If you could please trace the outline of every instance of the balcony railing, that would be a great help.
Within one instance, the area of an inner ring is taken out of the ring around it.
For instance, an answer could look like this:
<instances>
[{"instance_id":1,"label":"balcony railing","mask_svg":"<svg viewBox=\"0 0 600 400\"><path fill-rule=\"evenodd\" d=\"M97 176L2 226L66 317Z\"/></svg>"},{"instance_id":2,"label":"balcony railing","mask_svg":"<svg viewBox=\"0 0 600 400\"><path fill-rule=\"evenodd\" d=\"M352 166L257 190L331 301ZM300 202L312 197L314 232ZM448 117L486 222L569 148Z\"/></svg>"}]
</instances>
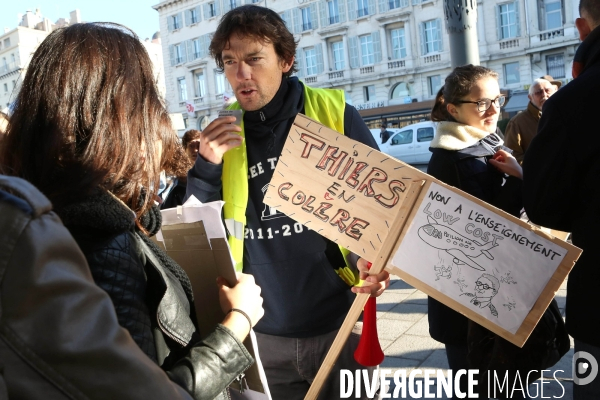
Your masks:
<instances>
[{"instance_id":1,"label":"balcony railing","mask_svg":"<svg viewBox=\"0 0 600 400\"><path fill-rule=\"evenodd\" d=\"M555 38L564 36L564 31L563 27L558 29L550 30L542 32L539 33L539 40L542 41L553 39Z\"/></svg>"},{"instance_id":2,"label":"balcony railing","mask_svg":"<svg viewBox=\"0 0 600 400\"><path fill-rule=\"evenodd\" d=\"M331 72L328 74L328 78L331 80L332 79L339 79L344 77L344 72L342 71L334 71L336 72Z\"/></svg>"},{"instance_id":3,"label":"balcony railing","mask_svg":"<svg viewBox=\"0 0 600 400\"><path fill-rule=\"evenodd\" d=\"M194 98L194 104L199 105L199 104L203 104L204 100L203 97L198 97Z\"/></svg>"},{"instance_id":4,"label":"balcony railing","mask_svg":"<svg viewBox=\"0 0 600 400\"><path fill-rule=\"evenodd\" d=\"M315 76L309 76L311 77L306 77L305 79L305 83L316 83L317 81L317 77Z\"/></svg>"},{"instance_id":5,"label":"balcony railing","mask_svg":"<svg viewBox=\"0 0 600 400\"><path fill-rule=\"evenodd\" d=\"M374 66L366 66L368 67L364 67L360 68L360 74L369 74L374 72Z\"/></svg>"},{"instance_id":6,"label":"balcony railing","mask_svg":"<svg viewBox=\"0 0 600 400\"><path fill-rule=\"evenodd\" d=\"M222 100L223 98L223 94L218 94L215 96L216 100Z\"/></svg>"},{"instance_id":7,"label":"balcony railing","mask_svg":"<svg viewBox=\"0 0 600 400\"><path fill-rule=\"evenodd\" d=\"M14 62L10 62L12 63L5 64L0 66L0 75L3 75L13 71L19 69L19 66Z\"/></svg>"},{"instance_id":8,"label":"balcony railing","mask_svg":"<svg viewBox=\"0 0 600 400\"><path fill-rule=\"evenodd\" d=\"M423 57L423 62L426 64L430 63L437 62L441 61L441 55L439 54L433 54L435 55L427 56Z\"/></svg>"},{"instance_id":9,"label":"balcony railing","mask_svg":"<svg viewBox=\"0 0 600 400\"><path fill-rule=\"evenodd\" d=\"M187 102L185 101L180 101L179 104L180 107L186 107Z\"/></svg>"},{"instance_id":10,"label":"balcony railing","mask_svg":"<svg viewBox=\"0 0 600 400\"><path fill-rule=\"evenodd\" d=\"M519 47L519 39L510 39L512 40L507 40L500 42L499 41L499 45L500 49L505 49Z\"/></svg>"},{"instance_id":11,"label":"balcony railing","mask_svg":"<svg viewBox=\"0 0 600 400\"><path fill-rule=\"evenodd\" d=\"M392 69L401 68L405 67L405 61L403 60L398 60L400 61L396 61L388 62L388 69Z\"/></svg>"}]
</instances>

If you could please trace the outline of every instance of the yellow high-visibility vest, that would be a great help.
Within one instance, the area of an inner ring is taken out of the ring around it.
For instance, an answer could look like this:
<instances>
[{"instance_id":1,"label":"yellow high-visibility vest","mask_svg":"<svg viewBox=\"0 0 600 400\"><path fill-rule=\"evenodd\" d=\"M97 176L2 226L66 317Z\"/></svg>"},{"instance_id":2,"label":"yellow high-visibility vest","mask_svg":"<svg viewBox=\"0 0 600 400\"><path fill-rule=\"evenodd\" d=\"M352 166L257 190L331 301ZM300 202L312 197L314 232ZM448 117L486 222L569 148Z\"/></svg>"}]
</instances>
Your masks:
<instances>
[{"instance_id":1,"label":"yellow high-visibility vest","mask_svg":"<svg viewBox=\"0 0 600 400\"><path fill-rule=\"evenodd\" d=\"M238 147L230 150L224 154L222 176L225 223L229 232L228 240L235 262L236 271L243 271L243 248L244 232L246 224L246 212L248 200L248 165L245 141ZM305 115L344 135L344 121L345 99L344 92L340 90L313 88L304 85L304 105ZM346 248L339 247L346 260L346 265L335 269L339 276L347 283L352 286L359 283L358 276L354 273L347 260L347 256L350 252ZM228 109L241 109L239 103L235 101ZM242 119L240 136L245 137L244 124Z\"/></svg>"}]
</instances>

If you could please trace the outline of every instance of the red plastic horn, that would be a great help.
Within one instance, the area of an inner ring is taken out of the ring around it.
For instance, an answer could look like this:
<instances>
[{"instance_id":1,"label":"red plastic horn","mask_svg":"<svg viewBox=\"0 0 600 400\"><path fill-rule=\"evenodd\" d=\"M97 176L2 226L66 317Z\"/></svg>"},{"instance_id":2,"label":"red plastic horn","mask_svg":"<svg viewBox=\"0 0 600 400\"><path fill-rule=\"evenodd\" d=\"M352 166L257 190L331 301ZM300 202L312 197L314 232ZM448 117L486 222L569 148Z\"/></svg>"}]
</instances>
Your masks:
<instances>
[{"instance_id":1,"label":"red plastic horn","mask_svg":"<svg viewBox=\"0 0 600 400\"><path fill-rule=\"evenodd\" d=\"M360 364L367 367L380 365L385 357L380 345L378 338L376 319L376 298L370 297L367 302L363 312L363 328L361 338L358 346L354 354L354 359ZM372 265L369 261L368 268L370 269Z\"/></svg>"}]
</instances>

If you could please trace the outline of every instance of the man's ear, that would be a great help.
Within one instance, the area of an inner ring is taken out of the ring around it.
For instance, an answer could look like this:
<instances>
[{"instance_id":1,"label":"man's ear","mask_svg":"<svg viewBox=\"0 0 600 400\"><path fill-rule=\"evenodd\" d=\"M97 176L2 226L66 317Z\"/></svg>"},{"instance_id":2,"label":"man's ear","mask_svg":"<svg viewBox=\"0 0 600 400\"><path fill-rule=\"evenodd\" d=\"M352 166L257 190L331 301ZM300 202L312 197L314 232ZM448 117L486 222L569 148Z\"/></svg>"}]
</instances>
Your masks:
<instances>
[{"instance_id":1,"label":"man's ear","mask_svg":"<svg viewBox=\"0 0 600 400\"><path fill-rule=\"evenodd\" d=\"M575 24L579 33L580 40L584 41L586 37L590 34L592 30L588 22L585 18L576 18Z\"/></svg>"},{"instance_id":2,"label":"man's ear","mask_svg":"<svg viewBox=\"0 0 600 400\"><path fill-rule=\"evenodd\" d=\"M283 73L287 73L290 70L294 63L295 57L296 56L292 56L290 61L287 61L282 59L282 71Z\"/></svg>"}]
</instances>

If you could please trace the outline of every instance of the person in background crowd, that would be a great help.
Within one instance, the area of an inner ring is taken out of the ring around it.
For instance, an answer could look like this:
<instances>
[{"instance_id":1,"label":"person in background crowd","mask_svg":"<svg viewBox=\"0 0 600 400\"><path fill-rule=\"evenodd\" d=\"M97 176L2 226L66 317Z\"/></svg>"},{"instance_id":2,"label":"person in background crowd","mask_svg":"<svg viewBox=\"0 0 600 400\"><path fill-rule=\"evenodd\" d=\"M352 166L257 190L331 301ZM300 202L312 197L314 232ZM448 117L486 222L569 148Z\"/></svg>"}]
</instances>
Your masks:
<instances>
[{"instance_id":1,"label":"person in background crowd","mask_svg":"<svg viewBox=\"0 0 600 400\"><path fill-rule=\"evenodd\" d=\"M295 400L304 398L355 297L353 292L380 294L389 283L389 273L368 276L367 260L359 260L360 276L338 246L311 230L305 229L262 239L252 232L284 231L285 227L294 227L296 221L279 212L275 218L262 219L264 190L270 181L292 124L298 113L303 113L329 127L369 146L377 148L373 137L355 108L345 103L344 91L310 88L291 75L296 71L295 56L297 43L281 18L274 10L253 5L244 5L228 12L221 21L212 39L210 51L219 68L223 70L238 100L229 109L243 109L242 127L233 124L235 117L221 117L214 120L202 131L198 158L188 177L188 195L194 194L201 202L225 199L224 218L230 234L230 244L238 269L253 275L263 290L265 301L265 317L256 327L259 348L273 400ZM328 400L340 397L340 369L362 369L353 356L360 336L352 333L319 397ZM364 287L354 287L360 278L368 280ZM258 166L261 174L249 175L248 170Z\"/></svg>"},{"instance_id":2,"label":"person in background crowd","mask_svg":"<svg viewBox=\"0 0 600 400\"><path fill-rule=\"evenodd\" d=\"M562 85L562 82L558 80L556 80L550 75L545 75L541 77L540 78L540 79L544 79L548 81L554 85L557 91Z\"/></svg>"},{"instance_id":3,"label":"person in background crowd","mask_svg":"<svg viewBox=\"0 0 600 400\"><path fill-rule=\"evenodd\" d=\"M166 209L175 207L184 204L187 185L187 173L193 165L193 163L182 145L182 147L177 146L177 151L174 152L173 156L166 160L167 165L164 167L171 171L172 175L167 176L165 175L165 187L159 195L162 201L160 204L160 209Z\"/></svg>"},{"instance_id":4,"label":"person in background crowd","mask_svg":"<svg viewBox=\"0 0 600 400\"><path fill-rule=\"evenodd\" d=\"M520 166L514 157L503 146L503 141L495 134L500 110L505 100L499 89L497 73L484 67L471 65L465 65L454 69L446 78L444 86L438 92L431 115L433 121L439 121L435 136L430 145L432 156L428 166L427 173L447 184L458 188L517 217L522 206L520 193L522 172ZM468 321L466 317L429 296L428 303L428 319L432 338L444 344L450 369L455 371L469 368L467 339L468 329ZM460 381L460 388L463 393L467 393L467 380L465 375Z\"/></svg>"},{"instance_id":5,"label":"person in background crowd","mask_svg":"<svg viewBox=\"0 0 600 400\"><path fill-rule=\"evenodd\" d=\"M263 314L260 290L251 276L241 274L235 288L226 287L223 280L218 282L221 307L227 314L224 320L202 340L196 328L191 283L185 272L150 239L160 228L160 212L154 204L161 169L170 174L168 159L181 147L155 85L151 61L136 35L126 27L110 23L85 23L58 29L47 36L34 53L16 101L2 158L7 172L30 181L53 202L56 211L84 253L95 282L110 295L119 321L146 355L164 369L172 379L197 399L227 398L226 387L252 364L253 360L241 342ZM77 338L82 332L72 332ZM102 385L113 384L103 380Z\"/></svg>"},{"instance_id":6,"label":"person in background crowd","mask_svg":"<svg viewBox=\"0 0 600 400\"><path fill-rule=\"evenodd\" d=\"M0 248L0 312L0 399L34 400L42 398L46 400L64 400L84 397L88 399L154 399L191 400L191 396L181 387L170 380L166 373L141 351L127 331L119 325L113 304L108 295L94 283L84 255L52 209L50 202L38 190L22 179L0 175Z\"/></svg>"},{"instance_id":7,"label":"person in background crowd","mask_svg":"<svg viewBox=\"0 0 600 400\"><path fill-rule=\"evenodd\" d=\"M542 226L572 233L572 243L584 250L569 275L567 286L566 305L566 326L569 333L574 339L575 353L588 352L587 360L582 356L579 361L589 362L591 357L600 363L600 320L596 311L600 308L597 286L600 281L600 252L598 248L600 237L597 227L600 222L598 203L600 196L600 137L598 133L598 95L600 88L600 0L581 0L579 7L580 17L575 21L582 42L575 53L572 75L574 79L562 88L546 102L537 135L532 142L525 156L523 164L524 178L524 207L531 221ZM575 400L600 400L600 375L587 384L574 384L573 395Z\"/></svg>"},{"instance_id":8,"label":"person in background crowd","mask_svg":"<svg viewBox=\"0 0 600 400\"><path fill-rule=\"evenodd\" d=\"M198 156L200 139L201 135L201 131L196 130L192 129L185 132L182 138L182 145L187 155L193 164Z\"/></svg>"},{"instance_id":9,"label":"person in background crowd","mask_svg":"<svg viewBox=\"0 0 600 400\"><path fill-rule=\"evenodd\" d=\"M381 127L380 137L382 142L382 144L386 143L389 139L391 135L391 132L386 129L386 124L382 124Z\"/></svg>"},{"instance_id":10,"label":"person in background crowd","mask_svg":"<svg viewBox=\"0 0 600 400\"><path fill-rule=\"evenodd\" d=\"M513 151L513 156L522 164L524 154L537 131L539 120L542 114L542 106L556 91L561 84L560 80L551 82L545 79L537 79L530 85L528 97L530 101L525 111L519 113L510 120L506 129L505 136L506 146Z\"/></svg>"}]
</instances>

